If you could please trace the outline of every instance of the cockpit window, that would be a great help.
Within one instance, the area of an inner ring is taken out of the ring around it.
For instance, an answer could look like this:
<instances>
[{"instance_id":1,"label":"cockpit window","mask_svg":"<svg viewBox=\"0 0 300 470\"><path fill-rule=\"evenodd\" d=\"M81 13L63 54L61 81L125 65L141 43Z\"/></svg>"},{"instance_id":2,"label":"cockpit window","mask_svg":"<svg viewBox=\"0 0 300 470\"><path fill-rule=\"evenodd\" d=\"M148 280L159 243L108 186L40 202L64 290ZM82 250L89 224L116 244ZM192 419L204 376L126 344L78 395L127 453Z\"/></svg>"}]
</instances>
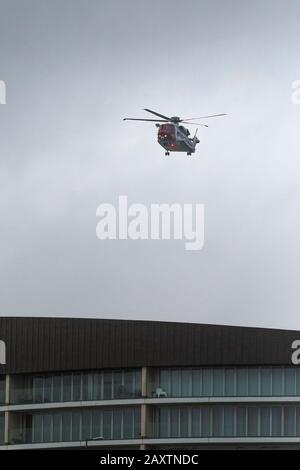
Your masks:
<instances>
[{"instance_id":1,"label":"cockpit window","mask_svg":"<svg viewBox=\"0 0 300 470\"><path fill-rule=\"evenodd\" d=\"M164 124L162 125L161 125L158 132L158 136L159 140L170 141L172 141L176 139L175 136L175 126L172 124Z\"/></svg>"}]
</instances>

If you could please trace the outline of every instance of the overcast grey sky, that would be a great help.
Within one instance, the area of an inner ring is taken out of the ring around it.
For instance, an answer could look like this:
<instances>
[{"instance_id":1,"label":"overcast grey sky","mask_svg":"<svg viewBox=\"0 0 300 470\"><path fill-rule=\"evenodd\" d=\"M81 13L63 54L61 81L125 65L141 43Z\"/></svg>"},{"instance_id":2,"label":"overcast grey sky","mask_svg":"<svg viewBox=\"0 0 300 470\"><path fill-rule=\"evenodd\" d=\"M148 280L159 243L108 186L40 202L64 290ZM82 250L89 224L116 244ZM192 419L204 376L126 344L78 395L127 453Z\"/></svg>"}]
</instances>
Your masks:
<instances>
[{"instance_id":1,"label":"overcast grey sky","mask_svg":"<svg viewBox=\"0 0 300 470\"><path fill-rule=\"evenodd\" d=\"M202 322L300 329L300 219L300 141L299 136L300 106L291 105L291 82L300 78L299 35L300 4L298 0L189 0L183 1L113 0L0 0L0 79L7 83L7 105L0 105L0 315L55 315ZM96 208L102 202L116 203L118 195L128 195L129 203L205 203L205 247L199 252L185 252L182 241L99 241L96 237ZM200 129L201 143L194 158L179 153L165 159L163 150L156 142L156 129L153 124L122 122L124 115L145 117L144 106L166 114L190 117L206 114L227 112L229 117L211 120L209 129Z\"/></svg>"}]
</instances>

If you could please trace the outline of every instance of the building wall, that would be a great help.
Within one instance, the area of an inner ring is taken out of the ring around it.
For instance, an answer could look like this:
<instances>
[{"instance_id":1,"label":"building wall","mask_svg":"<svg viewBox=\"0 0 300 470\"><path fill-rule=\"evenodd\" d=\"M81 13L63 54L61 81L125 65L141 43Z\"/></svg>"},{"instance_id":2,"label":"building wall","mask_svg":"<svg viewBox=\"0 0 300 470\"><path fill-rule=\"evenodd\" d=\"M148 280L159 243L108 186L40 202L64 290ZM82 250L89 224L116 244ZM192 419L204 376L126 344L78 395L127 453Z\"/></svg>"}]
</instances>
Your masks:
<instances>
[{"instance_id":1,"label":"building wall","mask_svg":"<svg viewBox=\"0 0 300 470\"><path fill-rule=\"evenodd\" d=\"M300 369L291 364L291 343L300 336L298 332L204 325L130 321L28 318L0 318L0 339L6 343L6 364L0 366L0 444L4 448L28 448L98 446L109 448L180 448L206 446L300 446Z\"/></svg>"}]
</instances>

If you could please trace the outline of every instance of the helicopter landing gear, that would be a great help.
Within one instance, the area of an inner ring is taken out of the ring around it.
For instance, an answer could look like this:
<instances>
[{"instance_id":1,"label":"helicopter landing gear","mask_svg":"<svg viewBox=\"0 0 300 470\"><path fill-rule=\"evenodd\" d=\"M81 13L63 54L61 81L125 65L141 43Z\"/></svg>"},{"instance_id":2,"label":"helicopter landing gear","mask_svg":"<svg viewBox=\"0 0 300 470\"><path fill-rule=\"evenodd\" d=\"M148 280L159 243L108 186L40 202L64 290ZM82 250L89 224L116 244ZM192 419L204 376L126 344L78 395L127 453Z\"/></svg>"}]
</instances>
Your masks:
<instances>
[{"instance_id":1,"label":"helicopter landing gear","mask_svg":"<svg viewBox=\"0 0 300 470\"><path fill-rule=\"evenodd\" d=\"M169 156L170 154L167 150L165 153L165 156Z\"/></svg>"}]
</instances>

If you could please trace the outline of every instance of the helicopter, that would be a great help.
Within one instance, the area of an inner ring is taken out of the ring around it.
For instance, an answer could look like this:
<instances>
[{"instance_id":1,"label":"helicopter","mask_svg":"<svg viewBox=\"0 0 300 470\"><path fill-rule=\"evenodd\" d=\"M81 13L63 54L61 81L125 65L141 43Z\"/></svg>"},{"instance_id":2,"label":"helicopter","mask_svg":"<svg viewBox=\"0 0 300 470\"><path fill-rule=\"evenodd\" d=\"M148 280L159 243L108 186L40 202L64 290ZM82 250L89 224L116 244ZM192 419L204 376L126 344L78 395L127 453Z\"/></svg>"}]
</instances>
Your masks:
<instances>
[{"instance_id":1,"label":"helicopter","mask_svg":"<svg viewBox=\"0 0 300 470\"><path fill-rule=\"evenodd\" d=\"M165 150L165 156L169 156L171 152L186 152L189 157L196 151L196 145L200 142L197 136L198 127L193 137L191 139L189 130L181 124L191 124L204 127L208 127L206 124L189 122L195 120L200 120L215 117L225 116L227 114L217 114L193 118L182 119L178 116L168 117L155 111L145 108L144 110L160 118L160 119L125 118L123 120L155 122L158 129L158 142Z\"/></svg>"}]
</instances>

